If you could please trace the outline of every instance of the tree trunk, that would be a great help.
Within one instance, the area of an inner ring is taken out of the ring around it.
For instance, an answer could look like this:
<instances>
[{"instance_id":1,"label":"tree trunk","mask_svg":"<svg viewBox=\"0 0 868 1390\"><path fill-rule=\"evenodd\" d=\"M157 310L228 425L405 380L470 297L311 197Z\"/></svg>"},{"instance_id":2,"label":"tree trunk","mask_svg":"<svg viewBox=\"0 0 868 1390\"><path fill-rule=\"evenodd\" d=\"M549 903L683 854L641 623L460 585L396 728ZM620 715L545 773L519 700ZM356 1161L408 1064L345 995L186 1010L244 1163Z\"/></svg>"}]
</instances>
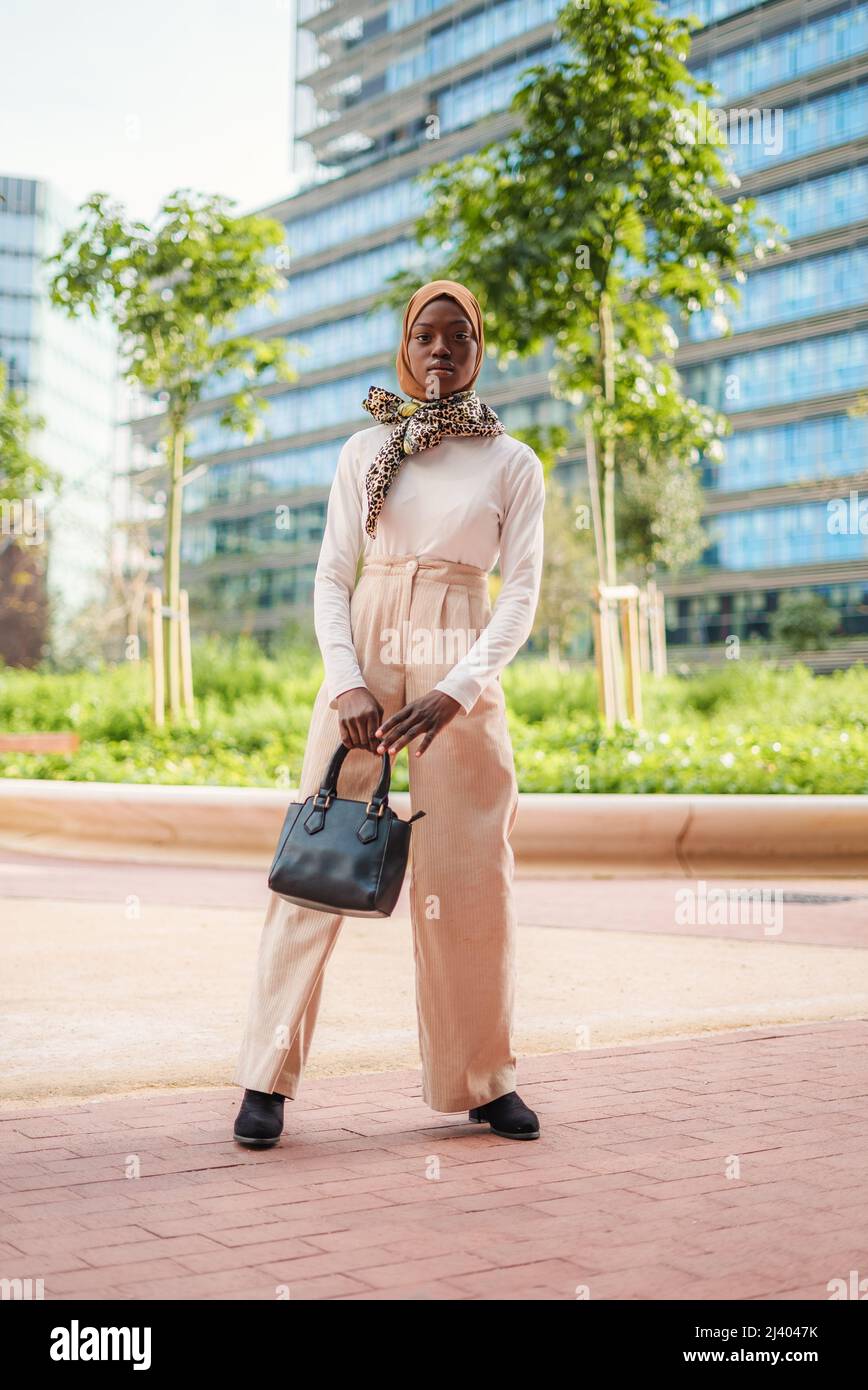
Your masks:
<instances>
[{"instance_id":1,"label":"tree trunk","mask_svg":"<svg viewBox=\"0 0 868 1390\"><path fill-rule=\"evenodd\" d=\"M615 396L614 349L614 332L609 292L604 290L601 296L599 315L601 363L605 403L607 407L603 432L604 522L606 557L606 582L613 587L617 584L617 571L615 517L615 454L613 420Z\"/></svg>"},{"instance_id":2,"label":"tree trunk","mask_svg":"<svg viewBox=\"0 0 868 1390\"><path fill-rule=\"evenodd\" d=\"M167 444L170 480L166 524L164 567L164 585L165 601L170 612L165 621L165 641L166 683L171 719L175 721L179 720L181 709L180 589L180 562L184 461L184 435L182 422L174 420L170 428Z\"/></svg>"},{"instance_id":3,"label":"tree trunk","mask_svg":"<svg viewBox=\"0 0 868 1390\"><path fill-rule=\"evenodd\" d=\"M605 556L605 546L602 521L602 509L597 462L597 448L591 415L585 413L584 421L587 472L598 575L599 582L604 583L606 579Z\"/></svg>"}]
</instances>

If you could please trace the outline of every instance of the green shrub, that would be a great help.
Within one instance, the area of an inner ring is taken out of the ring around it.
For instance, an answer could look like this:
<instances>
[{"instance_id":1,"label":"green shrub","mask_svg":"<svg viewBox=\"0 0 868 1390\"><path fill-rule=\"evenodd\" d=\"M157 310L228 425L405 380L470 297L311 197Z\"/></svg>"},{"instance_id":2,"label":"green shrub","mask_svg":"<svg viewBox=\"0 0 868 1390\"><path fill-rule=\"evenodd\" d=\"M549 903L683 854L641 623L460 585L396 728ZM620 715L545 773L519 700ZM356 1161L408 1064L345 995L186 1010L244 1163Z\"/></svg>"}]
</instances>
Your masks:
<instances>
[{"instance_id":1,"label":"green shrub","mask_svg":"<svg viewBox=\"0 0 868 1390\"><path fill-rule=\"evenodd\" d=\"M621 726L609 731L598 720L596 682L592 670L562 671L543 660L529 658L515 662L502 676L519 785L526 792L833 793L868 793L868 672L862 664L819 678L803 665L788 669L747 659L687 675L644 680L645 729ZM149 726L147 672L141 663L65 674L0 669L0 732L76 730L83 744L74 757L0 754L0 776L91 781L288 787L298 785L312 705L323 676L319 653L299 643L268 658L250 638L231 643L209 640L194 647L198 723L157 731ZM407 790L409 754L405 748L394 762L393 788Z\"/></svg>"}]
</instances>

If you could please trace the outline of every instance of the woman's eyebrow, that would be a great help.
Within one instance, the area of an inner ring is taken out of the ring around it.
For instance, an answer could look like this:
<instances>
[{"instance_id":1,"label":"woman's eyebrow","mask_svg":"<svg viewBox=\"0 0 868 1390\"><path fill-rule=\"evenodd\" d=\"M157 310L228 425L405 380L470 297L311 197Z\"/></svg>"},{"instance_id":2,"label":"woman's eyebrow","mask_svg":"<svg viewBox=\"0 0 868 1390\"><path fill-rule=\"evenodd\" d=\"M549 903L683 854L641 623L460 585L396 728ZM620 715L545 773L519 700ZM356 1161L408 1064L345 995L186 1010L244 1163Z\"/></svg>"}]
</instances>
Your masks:
<instances>
[{"instance_id":1,"label":"woman's eyebrow","mask_svg":"<svg viewBox=\"0 0 868 1390\"><path fill-rule=\"evenodd\" d=\"M472 327L469 320L462 318L450 320L449 322L449 326L457 324L464 324ZM426 321L419 320L414 324L414 328L425 327L432 327L433 325Z\"/></svg>"}]
</instances>

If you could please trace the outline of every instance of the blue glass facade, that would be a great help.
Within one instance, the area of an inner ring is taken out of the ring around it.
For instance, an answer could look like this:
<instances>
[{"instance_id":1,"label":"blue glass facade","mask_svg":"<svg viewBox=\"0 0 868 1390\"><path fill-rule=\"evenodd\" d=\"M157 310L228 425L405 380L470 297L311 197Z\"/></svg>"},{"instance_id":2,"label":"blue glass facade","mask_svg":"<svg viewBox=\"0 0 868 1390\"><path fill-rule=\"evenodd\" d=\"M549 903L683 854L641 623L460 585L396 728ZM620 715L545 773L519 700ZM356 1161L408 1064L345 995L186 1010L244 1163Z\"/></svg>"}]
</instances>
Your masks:
<instances>
[{"instance_id":1,"label":"blue glass facade","mask_svg":"<svg viewBox=\"0 0 868 1390\"><path fill-rule=\"evenodd\" d=\"M768 116L745 118L741 121L741 129L727 152L732 169L740 176L781 163L788 162L859 139L868 133L868 81L864 81L780 108L767 108Z\"/></svg>"},{"instance_id":2,"label":"blue glass facade","mask_svg":"<svg viewBox=\"0 0 868 1390\"><path fill-rule=\"evenodd\" d=\"M472 58L496 48L508 40L554 20L563 0L503 0L486 8L478 8L466 17L460 17L429 34L414 53L387 67L385 77L385 90L392 92L414 84L429 76L454 68Z\"/></svg>"},{"instance_id":3,"label":"blue glass facade","mask_svg":"<svg viewBox=\"0 0 868 1390\"><path fill-rule=\"evenodd\" d=\"M674 2L663 6L671 15L683 17L693 16L704 25L713 25L739 13L756 8L756 0L674 0Z\"/></svg>"},{"instance_id":4,"label":"blue glass facade","mask_svg":"<svg viewBox=\"0 0 868 1390\"><path fill-rule=\"evenodd\" d=\"M846 248L819 256L809 257L769 268L754 276L748 291L738 306L727 308L726 314L733 332L738 333L859 305L865 301L865 287L868 282L868 245ZM723 327L715 324L715 315L706 310L692 317L687 337L693 342L720 336Z\"/></svg>"},{"instance_id":5,"label":"blue glass facade","mask_svg":"<svg viewBox=\"0 0 868 1390\"><path fill-rule=\"evenodd\" d=\"M364 84L364 92L367 99L395 94L441 75L446 76L453 70L473 59L484 56L522 34L553 24L564 0L493 0L488 5L472 6L467 14L455 16L420 36L399 59L388 64L378 76ZM297 126L301 138L321 123L321 113L311 108ZM349 90L338 80L332 94L337 101L350 105L359 98L358 88ZM390 24L390 28L407 27Z\"/></svg>"},{"instance_id":6,"label":"blue glass facade","mask_svg":"<svg viewBox=\"0 0 868 1390\"><path fill-rule=\"evenodd\" d=\"M868 327L850 332L796 341L735 355L684 369L683 375L690 396L729 415L768 406L795 403L863 389L868 378Z\"/></svg>"},{"instance_id":7,"label":"blue glass facade","mask_svg":"<svg viewBox=\"0 0 868 1390\"><path fill-rule=\"evenodd\" d=\"M868 456L868 419L837 414L738 431L726 441L724 463L705 463L703 485L711 491L723 493L775 487L827 478L831 479L859 473L864 470Z\"/></svg>"},{"instance_id":8,"label":"blue glass facade","mask_svg":"<svg viewBox=\"0 0 868 1390\"><path fill-rule=\"evenodd\" d=\"M868 164L858 164L828 174L807 178L802 182L757 195L757 213L785 225L790 238L801 238L836 229L868 218Z\"/></svg>"},{"instance_id":9,"label":"blue glass facade","mask_svg":"<svg viewBox=\"0 0 868 1390\"><path fill-rule=\"evenodd\" d=\"M328 489L334 476L335 460L335 445L331 439L323 443L268 453L252 452L237 460L216 463L206 471L189 482L184 491L184 512L193 515L205 509L231 503L246 503L258 497L267 498L271 502L304 489Z\"/></svg>"},{"instance_id":10,"label":"blue glass facade","mask_svg":"<svg viewBox=\"0 0 868 1390\"><path fill-rule=\"evenodd\" d=\"M762 550L765 565L769 567L794 567L868 558L868 532L861 534L855 527L841 534L830 529L830 514L826 501L771 507L716 516L708 521L710 543L706 561L729 570L751 570L755 568L757 551Z\"/></svg>"},{"instance_id":11,"label":"blue glass facade","mask_svg":"<svg viewBox=\"0 0 868 1390\"><path fill-rule=\"evenodd\" d=\"M697 77L713 83L724 103L735 101L746 95L792 81L801 76L868 52L868 3L844 8L818 18L806 18L790 29L716 56L708 62L694 65L693 70Z\"/></svg>"},{"instance_id":12,"label":"blue glass facade","mask_svg":"<svg viewBox=\"0 0 868 1390\"><path fill-rule=\"evenodd\" d=\"M759 211L784 225L790 249L785 259L750 266L740 306L722 305L724 316L704 312L680 330L687 360L681 370L689 392L729 416L734 431L724 442L724 461L705 460L703 482L710 500L705 525L709 544L699 566L667 587L667 618L671 641L690 644L718 643L730 634L769 637L774 613L786 590L820 593L838 612L842 638L868 635L868 538L856 527L840 533L829 526L828 502L844 498L868 465L868 422L850 412L868 384L868 169L858 144L868 133L868 85L859 68L868 47L868 6L863 1L798 12L778 3L750 4L740 0L679 0L669 12L696 14L707 27L695 35L693 70L717 87L717 108L726 110L730 165L757 199ZM738 19L752 12L750 30ZM763 99L774 88L774 102Z\"/></svg>"},{"instance_id":13,"label":"blue glass facade","mask_svg":"<svg viewBox=\"0 0 868 1390\"><path fill-rule=\"evenodd\" d=\"M415 242L400 238L385 245L334 261L323 267L292 274L285 289L277 297L277 308L257 304L239 317L239 329L244 332L257 331L277 320L297 319L336 306L341 306L352 300L382 289L390 276L413 262L420 252Z\"/></svg>"},{"instance_id":14,"label":"blue glass facade","mask_svg":"<svg viewBox=\"0 0 868 1390\"><path fill-rule=\"evenodd\" d=\"M37 180L0 176L0 353L11 385L24 391L31 411L45 419L45 428L31 440L34 452L60 475L62 487L58 495L44 494L46 532L49 538L47 576L52 618L51 640L56 653L65 655L69 620L88 603L103 598L111 541L111 496L115 470L117 365L116 342L111 326L88 315L71 320L49 305L43 258L57 248L63 230L74 218L74 210L52 186Z\"/></svg>"},{"instance_id":15,"label":"blue glass facade","mask_svg":"<svg viewBox=\"0 0 868 1390\"><path fill-rule=\"evenodd\" d=\"M287 230L290 252L296 258L313 255L373 233L382 231L419 215L425 206L422 189L409 178L403 178L359 194L351 195L314 212L301 215L288 221Z\"/></svg>"}]
</instances>

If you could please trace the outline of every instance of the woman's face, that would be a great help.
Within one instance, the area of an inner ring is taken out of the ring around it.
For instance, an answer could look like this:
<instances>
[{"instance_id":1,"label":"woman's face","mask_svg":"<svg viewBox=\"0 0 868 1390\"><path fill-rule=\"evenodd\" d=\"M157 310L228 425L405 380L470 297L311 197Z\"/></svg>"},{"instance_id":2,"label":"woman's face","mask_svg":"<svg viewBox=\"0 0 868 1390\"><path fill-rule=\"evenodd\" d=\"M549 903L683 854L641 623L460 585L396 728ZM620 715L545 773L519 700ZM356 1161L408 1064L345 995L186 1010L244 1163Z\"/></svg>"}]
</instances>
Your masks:
<instances>
[{"instance_id":1,"label":"woman's face","mask_svg":"<svg viewBox=\"0 0 868 1390\"><path fill-rule=\"evenodd\" d=\"M411 326L407 351L413 374L417 380L425 385L426 399L433 400L465 389L473 376L477 353L477 338L472 324L456 301L445 296L430 301L421 311Z\"/></svg>"}]
</instances>

